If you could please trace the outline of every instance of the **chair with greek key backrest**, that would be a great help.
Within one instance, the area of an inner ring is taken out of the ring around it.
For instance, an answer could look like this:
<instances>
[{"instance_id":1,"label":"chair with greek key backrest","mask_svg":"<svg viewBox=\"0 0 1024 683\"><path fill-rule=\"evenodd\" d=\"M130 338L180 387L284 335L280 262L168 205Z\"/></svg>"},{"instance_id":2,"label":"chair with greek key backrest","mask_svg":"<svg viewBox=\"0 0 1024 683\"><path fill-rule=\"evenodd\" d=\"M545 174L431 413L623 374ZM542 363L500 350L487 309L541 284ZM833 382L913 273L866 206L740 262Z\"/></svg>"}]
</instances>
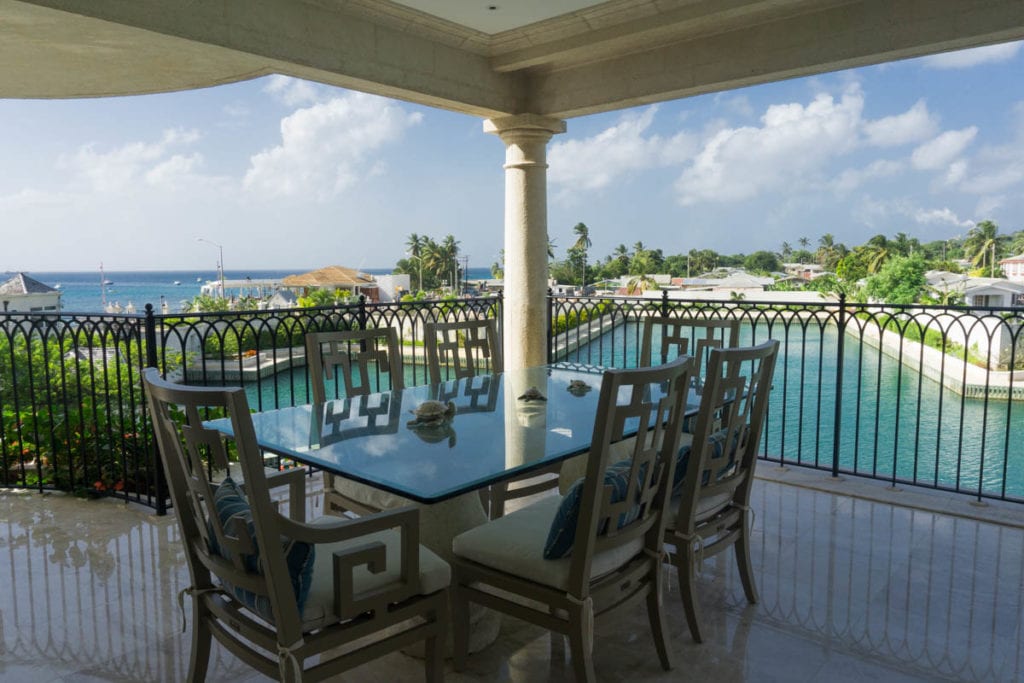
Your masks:
<instances>
[{"instance_id":1,"label":"chair with greek key backrest","mask_svg":"<svg viewBox=\"0 0 1024 683\"><path fill-rule=\"evenodd\" d=\"M162 379L154 367L143 372L146 397L190 572L191 585L181 593L192 596L192 639L188 681L203 681L206 677L213 638L262 674L281 681L320 681L420 640L426 643L425 673L427 681L442 681L450 568L442 559L419 545L419 511L407 508L352 520L328 516L306 523L305 474L300 468L266 475L243 388L177 386ZM229 476L217 484L208 479L209 463L224 469L232 451L245 478L240 485ZM271 498L271 490L288 485L287 514L280 513ZM211 410L228 416L221 421L232 436L202 423Z\"/></svg>"},{"instance_id":2,"label":"chair with greek key backrest","mask_svg":"<svg viewBox=\"0 0 1024 683\"><path fill-rule=\"evenodd\" d=\"M424 327L424 345L430 383L437 384L447 380L475 376L483 372L493 375L504 371L501 343L497 330L496 320L491 318L447 322L427 322Z\"/></svg>"},{"instance_id":3,"label":"chair with greek key backrest","mask_svg":"<svg viewBox=\"0 0 1024 683\"><path fill-rule=\"evenodd\" d=\"M424 329L424 344L431 385L476 376L483 373L496 374L503 372L503 354L494 318L448 322L428 322ZM482 496L488 508L489 515L492 519L504 515L506 501L525 498L554 489L558 484L558 468L554 466L533 472L527 476L489 487ZM447 372L441 369L446 366Z\"/></svg>"},{"instance_id":4,"label":"chair with greek key backrest","mask_svg":"<svg viewBox=\"0 0 1024 683\"><path fill-rule=\"evenodd\" d=\"M707 372L691 442L680 449L664 541L676 548L671 560L677 569L684 610L692 638L701 643L697 576L703 561L733 546L741 580L748 601L755 604L758 598L751 562L750 537L751 514L749 504L758 449L765 419L779 342L772 340L756 346L710 350Z\"/></svg>"},{"instance_id":5,"label":"chair with greek key backrest","mask_svg":"<svg viewBox=\"0 0 1024 683\"><path fill-rule=\"evenodd\" d=\"M475 602L531 622L568 637L577 681L595 681L593 657L594 619L614 614L615 608L645 601L656 648L663 668L671 667L665 620L662 611L662 544L669 487L673 478L692 365L690 358L680 358L659 367L605 371L598 401L586 474L565 496L549 496L457 536L453 542L454 561L453 609L456 670L462 668L467 652L469 602ZM625 459L612 463L611 446L633 431L637 432Z\"/></svg>"},{"instance_id":6,"label":"chair with greek key backrest","mask_svg":"<svg viewBox=\"0 0 1024 683\"><path fill-rule=\"evenodd\" d=\"M675 317L651 316L644 319L639 365L645 367L656 363L664 363L676 355L689 355L694 357L696 363L695 372L701 378L709 350L713 348L733 348L739 344L739 321L735 320L694 317Z\"/></svg>"},{"instance_id":7,"label":"chair with greek key backrest","mask_svg":"<svg viewBox=\"0 0 1024 683\"><path fill-rule=\"evenodd\" d=\"M314 402L319 403L340 395L342 386L346 397L363 396L381 391L404 389L404 371L397 331L393 327L375 329L316 332L308 333L305 338L309 382ZM368 514L391 508L407 505L409 501L366 485L324 472L324 503L327 510L340 513L349 511L358 514Z\"/></svg>"}]
</instances>

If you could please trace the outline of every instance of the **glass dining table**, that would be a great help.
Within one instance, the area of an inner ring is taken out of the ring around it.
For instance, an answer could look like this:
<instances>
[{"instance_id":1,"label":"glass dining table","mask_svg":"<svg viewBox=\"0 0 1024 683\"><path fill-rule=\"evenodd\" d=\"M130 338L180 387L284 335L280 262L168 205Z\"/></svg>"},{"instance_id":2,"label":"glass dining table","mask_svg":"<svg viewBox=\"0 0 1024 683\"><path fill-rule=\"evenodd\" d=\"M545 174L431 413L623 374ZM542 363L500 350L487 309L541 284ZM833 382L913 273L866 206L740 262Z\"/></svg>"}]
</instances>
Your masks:
<instances>
[{"instance_id":1,"label":"glass dining table","mask_svg":"<svg viewBox=\"0 0 1024 683\"><path fill-rule=\"evenodd\" d=\"M604 368L561 363L390 391L254 413L252 417L258 444L264 450L388 492L421 504L434 504L541 469L589 450ZM452 402L455 414L432 425L418 425L414 411L428 401ZM213 420L206 424L230 435L232 425L226 420ZM696 413L699 396L692 393L687 413ZM529 398L531 390L536 390L542 398Z\"/></svg>"}]
</instances>

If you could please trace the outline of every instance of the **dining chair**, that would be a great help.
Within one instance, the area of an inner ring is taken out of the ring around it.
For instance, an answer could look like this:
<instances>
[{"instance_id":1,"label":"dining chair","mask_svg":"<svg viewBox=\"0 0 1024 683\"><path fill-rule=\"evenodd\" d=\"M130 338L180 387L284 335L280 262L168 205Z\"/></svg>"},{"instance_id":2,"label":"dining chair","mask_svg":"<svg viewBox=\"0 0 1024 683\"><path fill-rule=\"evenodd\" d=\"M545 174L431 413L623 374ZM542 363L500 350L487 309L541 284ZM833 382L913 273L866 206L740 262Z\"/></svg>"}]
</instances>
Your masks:
<instances>
[{"instance_id":1,"label":"dining chair","mask_svg":"<svg viewBox=\"0 0 1024 683\"><path fill-rule=\"evenodd\" d=\"M503 372L503 360L501 343L494 318L444 322L427 322L424 329L424 345L431 384L440 384L446 380L473 377L483 371L494 374ZM556 465L533 472L526 476L488 487L483 493L482 498L492 519L503 516L508 501L526 498L554 489L558 484L557 474L559 469ZM442 365L447 366L447 372L442 371Z\"/></svg>"},{"instance_id":2,"label":"dining chair","mask_svg":"<svg viewBox=\"0 0 1024 683\"><path fill-rule=\"evenodd\" d=\"M321 681L414 642L426 641L425 675L428 681L443 681L443 647L447 634L450 566L419 543L418 510L407 508L351 520L328 516L306 523L305 474L298 469L266 475L243 388L178 386L163 380L154 367L143 371L146 397L190 572L191 585L179 594L192 596L192 635L188 682L206 679L213 637L229 651L265 675L280 681ZM207 478L209 463L224 468L230 451L236 455L246 480L240 485L229 476L217 484ZM234 438L202 425L210 409L228 417ZM271 490L288 486L287 515L281 513L271 498Z\"/></svg>"},{"instance_id":3,"label":"dining chair","mask_svg":"<svg viewBox=\"0 0 1024 683\"><path fill-rule=\"evenodd\" d=\"M381 391L404 389L404 374L401 350L396 329L388 327L375 329L314 332L306 334L305 341L309 383L314 403L324 403L328 398L328 383L333 381L333 398L339 397L342 385L346 397L362 396ZM325 510L340 513L370 514L410 504L406 498L323 471Z\"/></svg>"},{"instance_id":4,"label":"dining chair","mask_svg":"<svg viewBox=\"0 0 1024 683\"><path fill-rule=\"evenodd\" d=\"M662 606L662 544L669 487L673 479L693 360L682 357L659 367L605 371L598 400L586 475L564 496L547 496L527 506L454 537L453 583L454 654L456 671L464 666L467 653L470 602L513 615L568 637L574 673L578 681L595 681L593 619L611 615L614 609L645 601L659 661L666 670L672 667ZM613 465L609 456L612 445L634 430L637 434L627 458Z\"/></svg>"},{"instance_id":5,"label":"dining chair","mask_svg":"<svg viewBox=\"0 0 1024 683\"><path fill-rule=\"evenodd\" d=\"M693 640L702 642L696 578L704 561L733 546L746 599L756 604L758 596L752 568L750 546L751 520L750 497L757 457L779 346L779 341L772 340L756 346L727 349L712 349L709 354L707 372L691 442L682 446L673 484L664 541L676 549L670 556L677 570L685 615Z\"/></svg>"},{"instance_id":6,"label":"dining chair","mask_svg":"<svg viewBox=\"0 0 1024 683\"><path fill-rule=\"evenodd\" d=\"M670 359L670 352L674 351L676 355L692 355L695 360L695 373L698 378L703 377L702 373L709 350L713 348L733 348L739 344L739 321L728 319L712 319L700 317L681 317L651 316L644 319L639 366L648 367L656 360L661 364Z\"/></svg>"},{"instance_id":7,"label":"dining chair","mask_svg":"<svg viewBox=\"0 0 1024 683\"><path fill-rule=\"evenodd\" d=\"M449 380L475 376L483 370L489 374L499 374L504 370L501 342L494 317L446 322L427 322L424 327L424 347L430 384L437 384Z\"/></svg>"}]
</instances>

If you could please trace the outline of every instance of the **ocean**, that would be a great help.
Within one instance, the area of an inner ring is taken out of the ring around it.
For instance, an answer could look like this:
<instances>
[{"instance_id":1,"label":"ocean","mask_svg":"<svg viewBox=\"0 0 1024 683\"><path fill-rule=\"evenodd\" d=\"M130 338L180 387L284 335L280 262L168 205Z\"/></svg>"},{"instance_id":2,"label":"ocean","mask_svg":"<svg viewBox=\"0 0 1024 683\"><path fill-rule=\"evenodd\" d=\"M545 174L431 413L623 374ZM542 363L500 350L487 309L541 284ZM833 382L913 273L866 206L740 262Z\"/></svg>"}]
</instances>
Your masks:
<instances>
[{"instance_id":1,"label":"ocean","mask_svg":"<svg viewBox=\"0 0 1024 683\"><path fill-rule=\"evenodd\" d=\"M125 308L130 304L141 314L146 304L152 303L156 312L160 312L162 302L167 300L169 312L180 312L183 303L199 295L202 284L218 279L218 273L208 270L182 270L178 271L106 271L103 277L112 283L106 286L106 299L108 303L116 303ZM100 271L88 272L27 272L30 277L61 290L61 308L64 313L104 313ZM305 271L293 269L289 270L237 270L225 271L225 279L276 279ZM490 271L486 268L468 268L468 280L491 278ZM376 275L392 273L393 268L366 268L363 272Z\"/></svg>"}]
</instances>

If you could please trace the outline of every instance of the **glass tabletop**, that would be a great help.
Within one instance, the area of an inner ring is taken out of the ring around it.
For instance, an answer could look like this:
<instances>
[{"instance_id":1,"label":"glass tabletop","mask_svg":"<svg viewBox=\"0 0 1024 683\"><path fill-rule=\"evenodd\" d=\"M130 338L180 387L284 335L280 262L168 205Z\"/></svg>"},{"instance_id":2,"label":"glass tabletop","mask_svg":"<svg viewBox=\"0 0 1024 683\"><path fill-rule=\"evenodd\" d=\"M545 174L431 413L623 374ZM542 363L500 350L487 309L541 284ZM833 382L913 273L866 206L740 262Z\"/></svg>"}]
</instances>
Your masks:
<instances>
[{"instance_id":1,"label":"glass tabletop","mask_svg":"<svg viewBox=\"0 0 1024 683\"><path fill-rule=\"evenodd\" d=\"M538 469L589 450L604 368L589 366L557 364L404 389L252 414L257 440L263 449L423 503L434 503ZM455 415L435 426L416 426L414 410L428 400L454 403ZM206 425L229 434L232 428L227 420L213 420ZM547 400L527 400L520 398L535 386ZM696 412L696 405L690 405L687 412ZM691 393L690 403L700 399ZM652 393L662 389L652 384Z\"/></svg>"}]
</instances>

